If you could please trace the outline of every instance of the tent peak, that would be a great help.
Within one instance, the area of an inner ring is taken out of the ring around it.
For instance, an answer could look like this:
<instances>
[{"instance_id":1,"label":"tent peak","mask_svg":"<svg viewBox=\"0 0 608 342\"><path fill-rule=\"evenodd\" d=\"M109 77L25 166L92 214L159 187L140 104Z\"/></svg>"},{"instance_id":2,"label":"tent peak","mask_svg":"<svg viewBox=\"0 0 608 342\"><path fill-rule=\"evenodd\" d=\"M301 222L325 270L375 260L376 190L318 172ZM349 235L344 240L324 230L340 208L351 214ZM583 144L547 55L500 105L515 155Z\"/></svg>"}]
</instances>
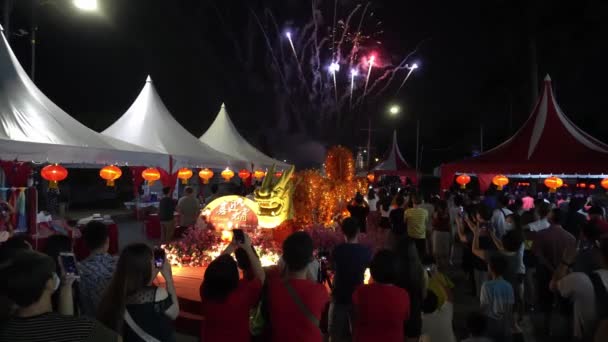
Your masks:
<instances>
[{"instance_id":1,"label":"tent peak","mask_svg":"<svg viewBox=\"0 0 608 342\"><path fill-rule=\"evenodd\" d=\"M551 82L551 78L549 74L547 74L544 79L545 82Z\"/></svg>"},{"instance_id":2,"label":"tent peak","mask_svg":"<svg viewBox=\"0 0 608 342\"><path fill-rule=\"evenodd\" d=\"M0 32L4 32L4 30L2 24L0 24Z\"/></svg>"},{"instance_id":3,"label":"tent peak","mask_svg":"<svg viewBox=\"0 0 608 342\"><path fill-rule=\"evenodd\" d=\"M221 108L226 108L224 101L223 103L222 101Z\"/></svg>"},{"instance_id":4,"label":"tent peak","mask_svg":"<svg viewBox=\"0 0 608 342\"><path fill-rule=\"evenodd\" d=\"M147 75L146 82L152 83L152 80L150 75Z\"/></svg>"}]
</instances>

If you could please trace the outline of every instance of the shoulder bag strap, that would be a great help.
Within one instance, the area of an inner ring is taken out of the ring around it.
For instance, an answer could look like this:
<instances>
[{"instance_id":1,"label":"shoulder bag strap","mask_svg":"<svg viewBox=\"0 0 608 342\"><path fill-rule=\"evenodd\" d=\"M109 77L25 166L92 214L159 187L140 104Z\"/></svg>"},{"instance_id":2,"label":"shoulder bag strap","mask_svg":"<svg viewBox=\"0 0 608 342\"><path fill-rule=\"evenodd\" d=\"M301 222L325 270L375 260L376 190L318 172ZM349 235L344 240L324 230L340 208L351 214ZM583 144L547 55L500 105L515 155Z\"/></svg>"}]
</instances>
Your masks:
<instances>
[{"instance_id":1,"label":"shoulder bag strap","mask_svg":"<svg viewBox=\"0 0 608 342\"><path fill-rule=\"evenodd\" d=\"M126 308L124 314L124 319L127 324L143 341L148 342L159 342L161 341L157 339L145 332L132 318L130 314Z\"/></svg>"},{"instance_id":2,"label":"shoulder bag strap","mask_svg":"<svg viewBox=\"0 0 608 342\"><path fill-rule=\"evenodd\" d=\"M304 314L307 318L315 327L319 328L320 324L319 325L319 320L302 301L298 295L293 287L289 283L287 279L283 278L282 281L287 290L288 293L302 314Z\"/></svg>"}]
</instances>

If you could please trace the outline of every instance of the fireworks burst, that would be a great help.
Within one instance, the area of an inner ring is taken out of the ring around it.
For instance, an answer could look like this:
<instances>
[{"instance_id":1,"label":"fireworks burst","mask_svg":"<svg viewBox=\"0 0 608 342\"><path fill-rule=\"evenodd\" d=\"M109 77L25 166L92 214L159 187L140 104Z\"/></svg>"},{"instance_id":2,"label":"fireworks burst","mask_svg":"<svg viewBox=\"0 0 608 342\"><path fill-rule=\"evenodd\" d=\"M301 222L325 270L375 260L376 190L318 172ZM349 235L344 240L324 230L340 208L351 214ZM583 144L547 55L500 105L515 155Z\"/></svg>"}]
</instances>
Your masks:
<instances>
[{"instance_id":1,"label":"fireworks burst","mask_svg":"<svg viewBox=\"0 0 608 342\"><path fill-rule=\"evenodd\" d=\"M419 47L396 63L392 58L393 54L383 49L381 24L370 9L370 3L355 6L344 18L338 18L337 0L332 3L333 13L327 16L320 10L322 0L312 0L310 20L305 25L297 26L292 23L279 24L270 10L266 9L262 12L250 11L253 22L261 34L268 59L265 64L269 75L278 81L273 90L281 114L286 119L294 119L298 128L310 127L307 123L314 122L318 127L332 129L340 127L341 119L356 112L366 102L383 94L393 85L395 89L401 80L398 93L406 83L417 66L408 64L410 58ZM331 22L325 22L325 17L330 18ZM256 45L250 41L249 46Z\"/></svg>"}]
</instances>

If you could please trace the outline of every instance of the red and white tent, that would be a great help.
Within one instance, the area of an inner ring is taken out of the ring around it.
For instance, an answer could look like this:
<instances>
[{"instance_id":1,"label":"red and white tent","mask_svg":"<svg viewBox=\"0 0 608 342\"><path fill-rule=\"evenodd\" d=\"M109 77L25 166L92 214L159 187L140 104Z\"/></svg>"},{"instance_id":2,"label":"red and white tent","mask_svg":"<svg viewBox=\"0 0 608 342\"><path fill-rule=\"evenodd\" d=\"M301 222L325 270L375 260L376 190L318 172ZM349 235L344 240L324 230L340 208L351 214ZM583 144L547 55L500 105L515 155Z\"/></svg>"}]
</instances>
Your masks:
<instances>
[{"instance_id":1,"label":"red and white tent","mask_svg":"<svg viewBox=\"0 0 608 342\"><path fill-rule=\"evenodd\" d=\"M372 171L376 177L384 175L390 175L404 177L409 177L414 184L417 183L417 174L415 170L410 167L401 153L397 140L397 133L395 129L393 136L393 142L390 150L385 160L379 163Z\"/></svg>"},{"instance_id":2,"label":"red and white tent","mask_svg":"<svg viewBox=\"0 0 608 342\"><path fill-rule=\"evenodd\" d=\"M608 171L608 146L583 131L572 123L561 110L555 99L550 79L548 75L544 82L544 89L529 118L519 130L509 139L500 145L474 158L441 165L441 189L448 189L452 184L455 175L461 173L477 175L482 191L489 187L492 177L498 174L504 174L511 177L527 177L534 178L534 175L561 175L565 177L585 177L602 174Z\"/></svg>"}]
</instances>

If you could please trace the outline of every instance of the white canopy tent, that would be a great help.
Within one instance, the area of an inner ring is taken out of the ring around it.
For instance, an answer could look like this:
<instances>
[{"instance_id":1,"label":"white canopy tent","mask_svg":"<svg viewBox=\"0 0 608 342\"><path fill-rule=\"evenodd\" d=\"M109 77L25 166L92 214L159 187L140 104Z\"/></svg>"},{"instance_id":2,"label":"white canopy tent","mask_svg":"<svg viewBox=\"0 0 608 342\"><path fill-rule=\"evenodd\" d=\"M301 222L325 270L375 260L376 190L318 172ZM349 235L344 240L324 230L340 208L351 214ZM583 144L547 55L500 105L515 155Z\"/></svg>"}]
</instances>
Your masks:
<instances>
[{"instance_id":1,"label":"white canopy tent","mask_svg":"<svg viewBox=\"0 0 608 342\"><path fill-rule=\"evenodd\" d=\"M168 162L168 158L147 149L104 136L88 128L63 111L42 93L30 79L18 61L8 43L0 26L1 37L0 46L0 159L10 160L88 165L110 164L152 166L165 166Z\"/></svg>"},{"instance_id":2,"label":"white canopy tent","mask_svg":"<svg viewBox=\"0 0 608 342\"><path fill-rule=\"evenodd\" d=\"M230 155L236 158L244 160L254 165L254 168L268 168L274 164L280 169L285 169L290 165L274 159L264 154L251 145L241 136L229 117L224 104L222 104L219 112L215 120L206 132L201 136L199 140L217 150Z\"/></svg>"},{"instance_id":3,"label":"white canopy tent","mask_svg":"<svg viewBox=\"0 0 608 342\"><path fill-rule=\"evenodd\" d=\"M171 155L174 161L173 167L201 167L220 168L231 167L235 168L244 167L246 163L242 160L217 151L197 139L175 120L162 101L154 87L151 79L148 75L145 85L137 98L126 112L108 128L102 132L103 135L121 140L151 149L157 152Z\"/></svg>"}]
</instances>

